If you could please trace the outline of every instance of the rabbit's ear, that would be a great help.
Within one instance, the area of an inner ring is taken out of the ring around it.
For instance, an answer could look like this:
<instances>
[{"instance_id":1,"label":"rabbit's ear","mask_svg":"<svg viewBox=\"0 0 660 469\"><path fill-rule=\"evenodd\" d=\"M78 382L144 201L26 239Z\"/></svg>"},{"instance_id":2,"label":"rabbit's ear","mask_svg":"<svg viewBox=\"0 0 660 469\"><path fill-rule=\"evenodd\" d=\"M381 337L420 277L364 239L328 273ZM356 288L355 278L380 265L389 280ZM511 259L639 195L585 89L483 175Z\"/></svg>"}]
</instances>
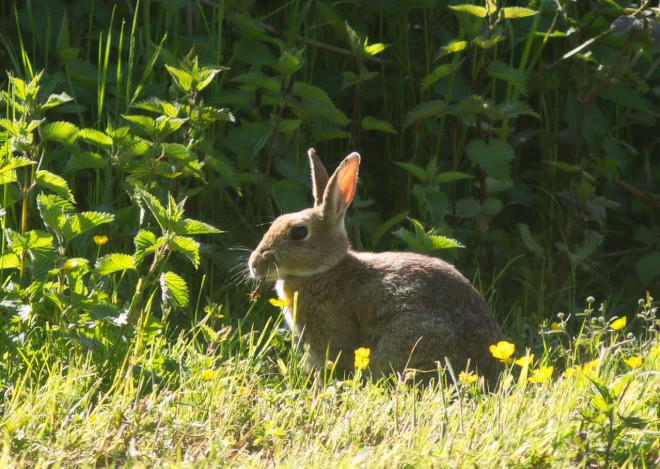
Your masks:
<instances>
[{"instance_id":1,"label":"rabbit's ear","mask_svg":"<svg viewBox=\"0 0 660 469\"><path fill-rule=\"evenodd\" d=\"M329 178L327 171L318 157L314 149L310 147L308 154L310 163L312 184L313 186L314 205L319 206L322 204L324 192L328 182Z\"/></svg>"},{"instance_id":2,"label":"rabbit's ear","mask_svg":"<svg viewBox=\"0 0 660 469\"><path fill-rule=\"evenodd\" d=\"M324 195L323 202L323 212L326 217L337 222L342 221L346 210L352 201L355 194L360 156L357 152L353 152L343 160L328 182Z\"/></svg>"}]
</instances>

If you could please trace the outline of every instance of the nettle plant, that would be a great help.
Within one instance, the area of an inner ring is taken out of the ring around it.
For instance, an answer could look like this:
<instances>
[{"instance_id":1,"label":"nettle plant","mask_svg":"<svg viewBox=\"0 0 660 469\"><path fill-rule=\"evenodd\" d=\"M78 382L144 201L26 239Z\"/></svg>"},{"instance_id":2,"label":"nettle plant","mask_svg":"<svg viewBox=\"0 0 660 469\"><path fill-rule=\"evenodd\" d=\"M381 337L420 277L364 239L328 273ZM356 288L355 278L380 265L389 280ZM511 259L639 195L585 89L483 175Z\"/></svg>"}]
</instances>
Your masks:
<instances>
[{"instance_id":1,"label":"nettle plant","mask_svg":"<svg viewBox=\"0 0 660 469\"><path fill-rule=\"evenodd\" d=\"M137 335L136 355L146 334L154 334L161 326L151 313L156 311L164 318L172 308L186 308L189 303L188 287L183 277L173 271L177 264L170 259L171 253L179 253L198 269L200 244L191 236L221 232L210 225L183 217L186 198L176 201L183 176L203 180L202 165L195 151L203 141L203 130L215 121L234 119L230 112L201 105L198 94L221 69L199 67L196 59L188 55L180 68L167 67L183 96L183 103L170 103L154 98L138 104L137 108L162 113L157 118L135 115L124 116L143 137L134 134L129 127L109 128L104 132L62 121L48 122L45 111L71 101L66 93L42 96L50 84L42 85L43 72L28 81L9 75L10 87L0 96L7 106L7 118L0 119L0 183L2 190L0 217L3 233L0 255L0 311L9 326L3 331L3 339L22 344L34 339L34 346L25 349L38 350L38 331L58 331L82 346L105 357L113 352L113 346ZM95 197L98 204L108 207L113 203L116 180L140 209L139 224L132 254L114 252L101 256L101 251L110 250L108 236L94 235L102 226L117 220L113 214L100 211L79 211L67 179L45 169L55 165L54 159L68 152L70 156L65 170L75 176L90 170L104 174L105 189ZM167 198L167 205L163 206L152 190L157 190ZM159 227L155 232L149 225L147 214L151 214ZM161 302L153 302L159 291ZM169 187L164 181L175 181ZM181 143L172 141L178 136Z\"/></svg>"}]
</instances>

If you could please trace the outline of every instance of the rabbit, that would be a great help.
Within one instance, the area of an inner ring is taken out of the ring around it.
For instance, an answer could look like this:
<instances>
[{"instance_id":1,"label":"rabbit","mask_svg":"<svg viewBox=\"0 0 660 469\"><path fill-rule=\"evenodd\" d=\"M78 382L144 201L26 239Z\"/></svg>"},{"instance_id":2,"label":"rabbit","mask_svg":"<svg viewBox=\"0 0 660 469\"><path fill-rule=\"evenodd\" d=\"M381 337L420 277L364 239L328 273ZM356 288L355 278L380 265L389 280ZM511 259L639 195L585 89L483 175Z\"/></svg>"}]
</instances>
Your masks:
<instances>
[{"instance_id":1,"label":"rabbit","mask_svg":"<svg viewBox=\"0 0 660 469\"><path fill-rule=\"evenodd\" d=\"M407 252L359 252L352 250L345 228L344 216L355 195L360 155L354 152L347 156L330 178L314 149L309 149L314 206L296 213L285 214L275 220L249 258L250 276L261 281L276 281L277 295L288 304L284 309L285 320L307 349L307 368L321 368L331 359L338 371L354 372L354 351L360 348L370 348L369 369L374 376L414 370L438 374L438 366L444 367L447 359L456 373L468 367L494 384L501 365L490 353L489 346L500 341L500 330L484 300L472 285L454 266L438 258ZM294 311L294 292L299 293Z\"/></svg>"}]
</instances>

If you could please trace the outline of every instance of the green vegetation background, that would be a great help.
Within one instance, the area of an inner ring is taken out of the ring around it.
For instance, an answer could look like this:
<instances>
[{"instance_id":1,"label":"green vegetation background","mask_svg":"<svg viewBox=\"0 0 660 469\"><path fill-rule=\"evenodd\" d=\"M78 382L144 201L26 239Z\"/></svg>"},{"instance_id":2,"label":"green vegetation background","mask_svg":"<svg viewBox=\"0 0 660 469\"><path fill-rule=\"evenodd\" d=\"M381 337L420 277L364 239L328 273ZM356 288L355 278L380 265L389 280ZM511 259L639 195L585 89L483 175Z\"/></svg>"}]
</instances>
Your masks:
<instances>
[{"instance_id":1,"label":"green vegetation background","mask_svg":"<svg viewBox=\"0 0 660 469\"><path fill-rule=\"evenodd\" d=\"M79 395L85 421L106 403L99 395L144 397L159 389L185 389L186 379L227 360L243 366L243 374L217 374L247 399L260 386L300 383L288 337L277 329L278 313L267 302L267 288L254 304L244 262L274 216L308 206L310 198L306 149L313 146L330 169L353 149L363 156L357 197L347 219L349 234L358 250L407 249L440 256L456 264L483 292L507 336L544 354L543 363L565 368L608 354L598 347L615 345L608 318L643 308L638 320L630 313L629 331L652 345L655 312L647 295L660 287L660 173L657 160L660 105L660 33L657 8L649 2L535 0L465 4L459 1L128 1L38 0L0 5L0 63L3 67L0 130L0 296L3 410L16 409L23 391L33 399L51 374L62 379L47 389ZM255 447L267 461L281 427L257 427L232 433L225 447ZM602 450L575 449L580 457L610 464L611 449L620 436L613 407L605 415ZM20 419L4 419L5 456L26 447L25 458L46 454L22 435ZM106 409L117 436L99 464L125 460L131 437L120 431L122 419ZM584 314L584 298L593 295L602 308L587 307L595 332L580 346L586 322L570 325L571 314ZM78 363L72 376L102 375L98 382L71 384L59 361ZM550 345L535 333L539 326L568 338ZM51 425L38 430L50 438L64 416L53 410ZM257 385L247 379L248 369L267 377ZM622 395L595 387L606 402ZM610 377L619 376L619 361L606 369ZM478 416L502 401L474 409ZM581 438L572 427L565 438Z\"/></svg>"}]
</instances>

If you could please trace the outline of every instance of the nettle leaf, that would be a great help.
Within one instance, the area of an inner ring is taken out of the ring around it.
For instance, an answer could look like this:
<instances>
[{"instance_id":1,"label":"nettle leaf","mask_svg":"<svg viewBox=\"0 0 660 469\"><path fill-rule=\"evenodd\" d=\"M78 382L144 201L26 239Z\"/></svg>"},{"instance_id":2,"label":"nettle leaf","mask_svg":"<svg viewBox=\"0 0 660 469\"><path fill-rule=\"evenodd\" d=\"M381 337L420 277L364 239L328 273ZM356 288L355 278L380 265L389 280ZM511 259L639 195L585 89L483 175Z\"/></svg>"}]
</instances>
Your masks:
<instances>
[{"instance_id":1,"label":"nettle leaf","mask_svg":"<svg viewBox=\"0 0 660 469\"><path fill-rule=\"evenodd\" d=\"M6 269L19 269L21 264L20 259L16 254L12 253L6 253L1 255L0 256L0 271Z\"/></svg>"},{"instance_id":2,"label":"nettle leaf","mask_svg":"<svg viewBox=\"0 0 660 469\"><path fill-rule=\"evenodd\" d=\"M97 260L95 267L99 275L108 275L117 272L122 272L128 270L135 270L135 264L133 256L127 254L117 253L113 253L108 255L104 256Z\"/></svg>"},{"instance_id":3,"label":"nettle leaf","mask_svg":"<svg viewBox=\"0 0 660 469\"><path fill-rule=\"evenodd\" d=\"M111 137L104 133L94 129L88 128L84 128L79 131L78 137L86 142L107 150L112 147L113 141Z\"/></svg>"},{"instance_id":4,"label":"nettle leaf","mask_svg":"<svg viewBox=\"0 0 660 469\"><path fill-rule=\"evenodd\" d=\"M95 152L82 151L73 154L68 161L64 171L66 173L71 173L79 170L88 169L100 169L106 166L107 160L101 155Z\"/></svg>"},{"instance_id":5,"label":"nettle leaf","mask_svg":"<svg viewBox=\"0 0 660 469\"><path fill-rule=\"evenodd\" d=\"M521 115L529 115L537 118L541 118L531 107L529 104L518 100L513 101L509 101L496 104L493 108L494 112L499 118L506 119L513 119L518 117Z\"/></svg>"},{"instance_id":6,"label":"nettle leaf","mask_svg":"<svg viewBox=\"0 0 660 469\"><path fill-rule=\"evenodd\" d=\"M324 90L316 86L300 81L295 81L292 87L292 95L306 99L310 99L319 102L319 103L330 107L335 108L334 104L330 98Z\"/></svg>"},{"instance_id":7,"label":"nettle leaf","mask_svg":"<svg viewBox=\"0 0 660 469\"><path fill-rule=\"evenodd\" d=\"M235 122L235 116L229 109L225 108L218 108L206 106L199 109L199 119L204 122L212 121L231 122Z\"/></svg>"},{"instance_id":8,"label":"nettle leaf","mask_svg":"<svg viewBox=\"0 0 660 469\"><path fill-rule=\"evenodd\" d=\"M75 202L73 195L65 179L48 171L41 170L36 172L35 180L38 187L48 189L70 201Z\"/></svg>"},{"instance_id":9,"label":"nettle leaf","mask_svg":"<svg viewBox=\"0 0 660 469\"><path fill-rule=\"evenodd\" d=\"M48 124L46 124L40 127L40 135L46 140L54 141L65 144L70 145L74 143L78 136L79 130L74 124L64 121L59 121Z\"/></svg>"},{"instance_id":10,"label":"nettle leaf","mask_svg":"<svg viewBox=\"0 0 660 469\"><path fill-rule=\"evenodd\" d=\"M377 43L369 45L367 45L365 40L365 44L363 48L364 52L369 56L374 56L385 50L385 49L389 46L382 43Z\"/></svg>"},{"instance_id":11,"label":"nettle leaf","mask_svg":"<svg viewBox=\"0 0 660 469\"><path fill-rule=\"evenodd\" d=\"M174 236L170 241L168 246L170 250L180 252L184 254L192 263L196 269L199 265L200 259L199 252L199 248L200 244L191 238L184 236Z\"/></svg>"},{"instance_id":12,"label":"nettle leaf","mask_svg":"<svg viewBox=\"0 0 660 469\"><path fill-rule=\"evenodd\" d=\"M191 90L193 81L193 77L191 73L185 70L174 67L166 64L165 66L168 72L178 87L185 92L189 92Z\"/></svg>"},{"instance_id":13,"label":"nettle leaf","mask_svg":"<svg viewBox=\"0 0 660 469\"><path fill-rule=\"evenodd\" d=\"M168 224L167 211L158 200L157 198L144 189L139 187L135 187L136 192L144 202L147 207L152 214L156 219L160 227L163 231L167 231Z\"/></svg>"},{"instance_id":14,"label":"nettle leaf","mask_svg":"<svg viewBox=\"0 0 660 469\"><path fill-rule=\"evenodd\" d=\"M173 118L166 116L159 116L155 121L155 129L158 135L161 139L166 137L180 128L188 119L186 118Z\"/></svg>"},{"instance_id":15,"label":"nettle leaf","mask_svg":"<svg viewBox=\"0 0 660 469\"><path fill-rule=\"evenodd\" d=\"M428 176L424 168L414 164L405 162L393 162L414 176L422 182L426 182L428 180Z\"/></svg>"},{"instance_id":16,"label":"nettle leaf","mask_svg":"<svg viewBox=\"0 0 660 469\"><path fill-rule=\"evenodd\" d=\"M466 152L472 163L481 167L487 174L495 179L508 179L510 175L510 170L511 162L515 156L515 152L512 146L507 141L500 139L491 139L488 143L481 139L472 139L466 147Z\"/></svg>"},{"instance_id":17,"label":"nettle leaf","mask_svg":"<svg viewBox=\"0 0 660 469\"><path fill-rule=\"evenodd\" d=\"M226 67L202 67L199 72L195 77L195 87L198 92L203 89L210 84L217 74L223 71L229 69Z\"/></svg>"},{"instance_id":18,"label":"nettle leaf","mask_svg":"<svg viewBox=\"0 0 660 469\"><path fill-rule=\"evenodd\" d=\"M505 19L515 19L528 17L536 15L538 12L534 10L527 8L521 7L517 7L505 7L501 9L502 14Z\"/></svg>"},{"instance_id":19,"label":"nettle leaf","mask_svg":"<svg viewBox=\"0 0 660 469\"><path fill-rule=\"evenodd\" d=\"M393 134L397 133L392 124L386 121L369 116L367 116L362 119L362 126L363 130L374 130L388 133Z\"/></svg>"},{"instance_id":20,"label":"nettle leaf","mask_svg":"<svg viewBox=\"0 0 660 469\"><path fill-rule=\"evenodd\" d=\"M58 106L65 103L69 102L74 99L66 93L63 92L58 94L52 94L47 98L46 102L45 102L38 106L39 111L44 111Z\"/></svg>"},{"instance_id":21,"label":"nettle leaf","mask_svg":"<svg viewBox=\"0 0 660 469\"><path fill-rule=\"evenodd\" d=\"M122 115L123 118L141 129L150 136L154 133L155 123L154 119L148 116L138 115Z\"/></svg>"},{"instance_id":22,"label":"nettle leaf","mask_svg":"<svg viewBox=\"0 0 660 469\"><path fill-rule=\"evenodd\" d=\"M163 302L171 306L178 307L186 307L189 302L189 297L187 284L183 278L173 272L164 272L160 277L160 283Z\"/></svg>"},{"instance_id":23,"label":"nettle leaf","mask_svg":"<svg viewBox=\"0 0 660 469\"><path fill-rule=\"evenodd\" d=\"M210 225L200 221L191 219L184 219L179 221L176 225L176 233L182 235L216 234L222 233L224 232Z\"/></svg>"},{"instance_id":24,"label":"nettle leaf","mask_svg":"<svg viewBox=\"0 0 660 469\"><path fill-rule=\"evenodd\" d=\"M434 118L443 115L448 110L448 105L445 101L437 100L417 104L412 110L407 113L404 122L404 127L407 127L420 120L428 118Z\"/></svg>"},{"instance_id":25,"label":"nettle leaf","mask_svg":"<svg viewBox=\"0 0 660 469\"><path fill-rule=\"evenodd\" d=\"M489 49L495 46L499 42L504 40L504 37L501 35L495 35L490 37L482 36L478 36L473 39L474 44L483 49Z\"/></svg>"},{"instance_id":26,"label":"nettle leaf","mask_svg":"<svg viewBox=\"0 0 660 469\"><path fill-rule=\"evenodd\" d=\"M435 59L437 60L442 57L448 55L465 50L468 46L468 42L464 40L454 40L449 43L441 48Z\"/></svg>"},{"instance_id":27,"label":"nettle leaf","mask_svg":"<svg viewBox=\"0 0 660 469\"><path fill-rule=\"evenodd\" d=\"M10 155L9 156L8 160L4 161L0 168L0 185L16 181L15 169L19 169L18 168L35 164L35 162L25 157L20 156L14 157Z\"/></svg>"},{"instance_id":28,"label":"nettle leaf","mask_svg":"<svg viewBox=\"0 0 660 469\"><path fill-rule=\"evenodd\" d=\"M277 60L274 66L279 75L289 77L292 75L301 67L302 63L299 56L291 53L287 51L283 51L281 55Z\"/></svg>"},{"instance_id":29,"label":"nettle leaf","mask_svg":"<svg viewBox=\"0 0 660 469\"><path fill-rule=\"evenodd\" d=\"M511 84L524 94L526 93L526 86L524 73L518 69L510 66L498 60L495 60L490 62L487 68L487 72L489 76L506 81Z\"/></svg>"},{"instance_id":30,"label":"nettle leaf","mask_svg":"<svg viewBox=\"0 0 660 469\"><path fill-rule=\"evenodd\" d=\"M251 72L239 75L231 79L231 81L248 85L249 88L254 88L248 91L253 91L257 88L265 89L277 95L280 93L282 84L280 80L264 75Z\"/></svg>"},{"instance_id":31,"label":"nettle leaf","mask_svg":"<svg viewBox=\"0 0 660 469\"><path fill-rule=\"evenodd\" d=\"M133 240L136 247L135 255L134 256L136 265L140 264L146 255L153 253L166 244L166 237L157 238L155 234L147 230L140 230Z\"/></svg>"},{"instance_id":32,"label":"nettle leaf","mask_svg":"<svg viewBox=\"0 0 660 469\"><path fill-rule=\"evenodd\" d=\"M77 214L65 215L65 221L61 227L62 233L66 240L68 241L102 224L108 223L114 221L114 215L109 213L89 211Z\"/></svg>"},{"instance_id":33,"label":"nettle leaf","mask_svg":"<svg viewBox=\"0 0 660 469\"><path fill-rule=\"evenodd\" d=\"M136 104L135 103L135 107L141 109L164 115L174 118L178 117L180 108L178 103L172 103L168 102L156 97L151 97L147 99Z\"/></svg>"},{"instance_id":34,"label":"nettle leaf","mask_svg":"<svg viewBox=\"0 0 660 469\"><path fill-rule=\"evenodd\" d=\"M41 193L37 195L37 207L40 213L43 222L58 238L61 243L64 239L62 229L65 222L65 215L76 210L70 202L56 195Z\"/></svg>"},{"instance_id":35,"label":"nettle leaf","mask_svg":"<svg viewBox=\"0 0 660 469\"><path fill-rule=\"evenodd\" d=\"M481 18L485 18L488 13L487 8L475 5L464 4L462 5L449 5L449 8L455 11L467 13L474 16Z\"/></svg>"},{"instance_id":36,"label":"nettle leaf","mask_svg":"<svg viewBox=\"0 0 660 469\"><path fill-rule=\"evenodd\" d=\"M521 239L528 250L540 256L543 252L543 249L536 241L532 235L530 229L528 225L523 223L519 223L518 226L521 238Z\"/></svg>"},{"instance_id":37,"label":"nettle leaf","mask_svg":"<svg viewBox=\"0 0 660 469\"><path fill-rule=\"evenodd\" d=\"M421 86L422 92L428 88L437 81L443 77L451 75L455 73L455 69L453 64L450 63L441 65L435 68L434 71L427 75L424 79Z\"/></svg>"},{"instance_id":38,"label":"nettle leaf","mask_svg":"<svg viewBox=\"0 0 660 469\"><path fill-rule=\"evenodd\" d=\"M439 184L457 181L458 180L473 178L474 176L469 174L456 171L448 171L435 175L433 178L433 184Z\"/></svg>"}]
</instances>

